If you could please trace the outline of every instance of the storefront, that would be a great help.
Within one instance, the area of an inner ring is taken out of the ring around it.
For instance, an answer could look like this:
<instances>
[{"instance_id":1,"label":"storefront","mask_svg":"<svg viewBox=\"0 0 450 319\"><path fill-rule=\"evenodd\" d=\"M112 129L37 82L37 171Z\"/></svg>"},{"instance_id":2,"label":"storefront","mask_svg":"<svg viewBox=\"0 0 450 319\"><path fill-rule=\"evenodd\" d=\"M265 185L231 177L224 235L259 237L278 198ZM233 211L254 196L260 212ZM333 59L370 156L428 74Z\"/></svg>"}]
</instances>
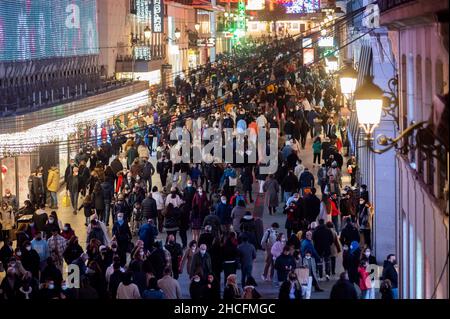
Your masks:
<instances>
[{"instance_id":1,"label":"storefront","mask_svg":"<svg viewBox=\"0 0 450 319\"><path fill-rule=\"evenodd\" d=\"M0 182L0 192L2 196L7 188L18 197L21 206L28 197L28 179L30 175L37 167L42 165L44 169L44 183L45 185L49 167L56 165L59 169L61 182L63 181L65 168L67 167L70 158L74 158L81 146L88 140L94 147L100 143L102 128L113 125L115 119L119 118L125 125L133 112L148 106L148 89L119 99L92 109L31 128L25 131L11 134L0 134L2 141L0 149L6 154L5 150L9 148L12 156L6 156L0 159L0 166L2 170ZM20 149L15 145L21 145Z\"/></svg>"}]
</instances>

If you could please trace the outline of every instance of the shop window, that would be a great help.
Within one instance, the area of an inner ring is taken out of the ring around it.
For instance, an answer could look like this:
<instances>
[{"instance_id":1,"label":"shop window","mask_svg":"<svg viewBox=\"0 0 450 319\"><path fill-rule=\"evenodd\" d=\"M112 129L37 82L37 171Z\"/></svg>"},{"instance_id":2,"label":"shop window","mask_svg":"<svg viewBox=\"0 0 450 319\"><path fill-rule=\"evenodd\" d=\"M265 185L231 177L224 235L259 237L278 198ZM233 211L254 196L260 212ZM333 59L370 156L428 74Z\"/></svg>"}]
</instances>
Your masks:
<instances>
[{"instance_id":1,"label":"shop window","mask_svg":"<svg viewBox=\"0 0 450 319\"><path fill-rule=\"evenodd\" d=\"M301 23L303 24L300 24L300 32L304 32L305 30L305 24Z\"/></svg>"}]
</instances>

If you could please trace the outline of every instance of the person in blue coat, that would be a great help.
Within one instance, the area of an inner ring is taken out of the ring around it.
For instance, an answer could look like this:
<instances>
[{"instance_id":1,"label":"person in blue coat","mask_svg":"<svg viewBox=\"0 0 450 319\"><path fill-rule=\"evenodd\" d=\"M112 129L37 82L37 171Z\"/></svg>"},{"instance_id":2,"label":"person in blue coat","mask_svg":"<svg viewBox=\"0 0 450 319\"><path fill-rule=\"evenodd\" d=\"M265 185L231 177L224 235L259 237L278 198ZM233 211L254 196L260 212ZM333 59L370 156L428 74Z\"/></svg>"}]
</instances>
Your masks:
<instances>
[{"instance_id":1,"label":"person in blue coat","mask_svg":"<svg viewBox=\"0 0 450 319\"><path fill-rule=\"evenodd\" d=\"M150 219L149 219L147 223L142 225L139 230L138 235L139 235L139 239L143 241L145 250L150 251L154 244L154 241L158 234L158 230L154 223L154 220Z\"/></svg>"},{"instance_id":2,"label":"person in blue coat","mask_svg":"<svg viewBox=\"0 0 450 319\"><path fill-rule=\"evenodd\" d=\"M217 204L216 208L215 213L219 218L220 220L220 224L223 232L225 232L229 230L230 226L232 223L231 213L232 207L227 203L227 199L225 196L221 196L221 201Z\"/></svg>"}]
</instances>

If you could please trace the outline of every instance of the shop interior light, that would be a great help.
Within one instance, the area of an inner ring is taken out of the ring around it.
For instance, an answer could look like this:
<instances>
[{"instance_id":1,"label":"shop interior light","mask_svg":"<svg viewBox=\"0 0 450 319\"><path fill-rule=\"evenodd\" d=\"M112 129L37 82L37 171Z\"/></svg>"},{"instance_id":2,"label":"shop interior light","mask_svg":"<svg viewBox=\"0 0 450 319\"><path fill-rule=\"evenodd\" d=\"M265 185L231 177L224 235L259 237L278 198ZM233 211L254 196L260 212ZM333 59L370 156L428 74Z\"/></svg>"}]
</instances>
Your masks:
<instances>
[{"instance_id":1,"label":"shop interior light","mask_svg":"<svg viewBox=\"0 0 450 319\"><path fill-rule=\"evenodd\" d=\"M195 30L198 32L200 29L200 23L196 23L195 26Z\"/></svg>"},{"instance_id":2,"label":"shop interior light","mask_svg":"<svg viewBox=\"0 0 450 319\"><path fill-rule=\"evenodd\" d=\"M148 39L146 40L150 39L151 35L151 30L149 26L146 26L144 30L144 35L145 39Z\"/></svg>"},{"instance_id":3,"label":"shop interior light","mask_svg":"<svg viewBox=\"0 0 450 319\"><path fill-rule=\"evenodd\" d=\"M177 28L176 27L174 34L176 39L180 39L181 35L181 31Z\"/></svg>"}]
</instances>

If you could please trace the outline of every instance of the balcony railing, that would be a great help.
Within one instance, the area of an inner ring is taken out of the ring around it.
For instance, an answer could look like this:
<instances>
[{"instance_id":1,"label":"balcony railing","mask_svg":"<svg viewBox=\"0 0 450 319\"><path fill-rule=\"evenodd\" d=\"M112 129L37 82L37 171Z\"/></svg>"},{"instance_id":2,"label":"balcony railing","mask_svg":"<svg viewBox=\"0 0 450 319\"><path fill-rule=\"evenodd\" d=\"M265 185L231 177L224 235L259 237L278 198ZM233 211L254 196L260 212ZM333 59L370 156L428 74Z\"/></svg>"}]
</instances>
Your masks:
<instances>
[{"instance_id":1,"label":"balcony railing","mask_svg":"<svg viewBox=\"0 0 450 319\"><path fill-rule=\"evenodd\" d=\"M415 1L417 0L378 0L378 5L380 12L381 13L382 13L389 10L404 4Z\"/></svg>"}]
</instances>

